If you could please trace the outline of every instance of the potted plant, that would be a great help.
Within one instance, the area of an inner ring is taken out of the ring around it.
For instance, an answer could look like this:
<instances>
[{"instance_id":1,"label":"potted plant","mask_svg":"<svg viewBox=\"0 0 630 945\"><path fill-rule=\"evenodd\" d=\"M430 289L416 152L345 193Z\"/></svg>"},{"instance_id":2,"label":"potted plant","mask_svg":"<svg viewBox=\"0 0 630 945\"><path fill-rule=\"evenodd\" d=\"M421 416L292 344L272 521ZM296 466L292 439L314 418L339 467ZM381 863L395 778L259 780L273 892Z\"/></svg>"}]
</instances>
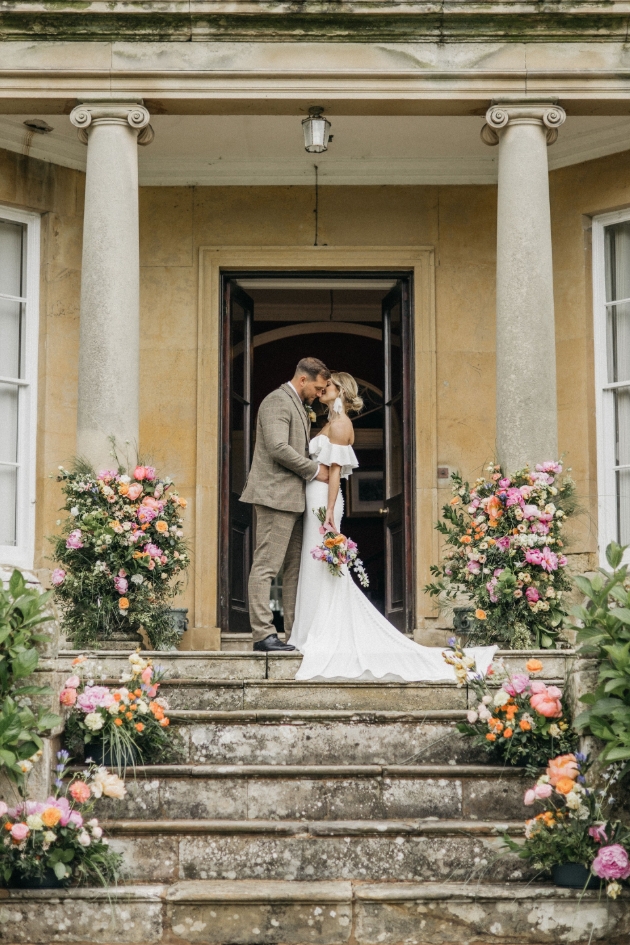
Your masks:
<instances>
[{"instance_id":1,"label":"potted plant","mask_svg":"<svg viewBox=\"0 0 630 945\"><path fill-rule=\"evenodd\" d=\"M526 664L526 672L508 674L502 662L495 660L485 678L468 668L466 678L459 673L458 685L466 681L476 700L468 711L466 720L457 724L458 731L498 761L514 765L525 765L535 776L551 755L573 751L578 739L571 726L571 720L563 702L562 692L556 686L548 686L536 677L543 671L543 664L533 657ZM451 639L451 649L444 652L444 659L452 665L462 664L465 655L456 639Z\"/></svg>"},{"instance_id":2,"label":"potted plant","mask_svg":"<svg viewBox=\"0 0 630 945\"><path fill-rule=\"evenodd\" d=\"M55 794L42 801L26 800L10 810L5 802L0 801L0 873L5 885L27 888L46 888L71 885L108 885L115 882L120 874L122 855L110 849L97 819L91 816L95 800L103 795L122 798L126 792L123 782L104 768L93 766L86 772L64 781L69 756L66 751L58 752L56 787Z\"/></svg>"},{"instance_id":3,"label":"potted plant","mask_svg":"<svg viewBox=\"0 0 630 945\"><path fill-rule=\"evenodd\" d=\"M474 619L468 633L469 644L496 644L515 649L554 646L566 613L562 597L571 586L565 570L567 562L563 552L562 530L566 517L574 511L574 482L568 477L558 480L563 467L554 461L506 474L498 464L488 467L489 478L480 478L471 486L457 473L453 473L452 499L443 509L443 519L436 527L446 538L444 563L430 567L437 580L424 588L433 597L453 600L462 596L468 597L474 609Z\"/></svg>"},{"instance_id":4,"label":"potted plant","mask_svg":"<svg viewBox=\"0 0 630 945\"><path fill-rule=\"evenodd\" d=\"M60 467L57 479L62 485L67 515L60 535L53 539L56 567L51 576L55 594L63 610L65 628L77 647L92 645L117 635L137 634L143 628L153 649L171 649L179 642L179 634L173 623L168 603L180 591L181 583L178 578L190 562L184 540L182 512L187 501L179 497L170 478L159 478L152 466L138 465L128 474L122 467L97 473L86 464L78 462L72 472Z\"/></svg>"},{"instance_id":5,"label":"potted plant","mask_svg":"<svg viewBox=\"0 0 630 945\"><path fill-rule=\"evenodd\" d=\"M603 789L597 789L587 786L586 775L589 766L585 755L569 753L551 759L544 774L539 777L535 785L525 793L524 802L527 806L538 805L541 811L526 822L525 841L522 845L506 836L504 840L508 847L522 858L530 861L537 870L551 875L555 885L585 888L606 885L607 896L615 899L622 890L621 883L630 877L630 830L619 821L609 819L609 809L613 801L610 790L619 778L619 769L611 768L603 774Z\"/></svg>"},{"instance_id":6,"label":"potted plant","mask_svg":"<svg viewBox=\"0 0 630 945\"><path fill-rule=\"evenodd\" d=\"M177 750L169 733L168 702L157 695L163 673L155 669L150 659L145 659L137 652L129 656L130 669L116 686L95 685L89 674L89 662L84 655L74 660L76 672L66 680L60 695L60 703L68 709L64 736L66 745L74 757L90 757L93 761L110 766L122 771L132 765L172 760L177 756Z\"/></svg>"}]
</instances>

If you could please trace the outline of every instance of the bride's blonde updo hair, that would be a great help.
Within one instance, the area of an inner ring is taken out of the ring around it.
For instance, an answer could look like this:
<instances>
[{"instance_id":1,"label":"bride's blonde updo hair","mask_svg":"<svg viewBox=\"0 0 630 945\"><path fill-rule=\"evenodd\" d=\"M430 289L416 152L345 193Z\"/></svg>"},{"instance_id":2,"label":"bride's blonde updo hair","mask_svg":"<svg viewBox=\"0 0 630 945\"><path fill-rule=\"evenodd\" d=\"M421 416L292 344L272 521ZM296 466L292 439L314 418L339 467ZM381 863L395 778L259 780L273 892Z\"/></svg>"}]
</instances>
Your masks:
<instances>
[{"instance_id":1,"label":"bride's blonde updo hair","mask_svg":"<svg viewBox=\"0 0 630 945\"><path fill-rule=\"evenodd\" d=\"M349 374L345 372L333 372L331 374L331 380L339 390L343 405L346 413L359 413L363 408L364 402L358 392L358 386L356 380Z\"/></svg>"}]
</instances>

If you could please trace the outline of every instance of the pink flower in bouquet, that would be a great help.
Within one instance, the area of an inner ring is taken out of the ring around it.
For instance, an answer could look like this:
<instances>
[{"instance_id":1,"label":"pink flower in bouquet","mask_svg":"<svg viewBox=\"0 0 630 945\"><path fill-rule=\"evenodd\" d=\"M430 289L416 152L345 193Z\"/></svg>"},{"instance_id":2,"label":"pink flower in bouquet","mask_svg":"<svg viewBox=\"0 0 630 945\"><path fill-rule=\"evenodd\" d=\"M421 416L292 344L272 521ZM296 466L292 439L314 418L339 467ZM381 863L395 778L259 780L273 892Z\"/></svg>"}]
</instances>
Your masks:
<instances>
[{"instance_id":1,"label":"pink flower in bouquet","mask_svg":"<svg viewBox=\"0 0 630 945\"><path fill-rule=\"evenodd\" d=\"M526 589L525 594L528 601L533 602L537 602L540 598L540 594L537 588L531 586Z\"/></svg>"},{"instance_id":2,"label":"pink flower in bouquet","mask_svg":"<svg viewBox=\"0 0 630 945\"><path fill-rule=\"evenodd\" d=\"M560 700L562 695L560 690L556 687L546 687L544 683L538 681L531 684L532 694L530 701L531 707L546 718L557 718L562 716L563 712Z\"/></svg>"},{"instance_id":3,"label":"pink flower in bouquet","mask_svg":"<svg viewBox=\"0 0 630 945\"><path fill-rule=\"evenodd\" d=\"M532 549L528 548L525 553L525 556L527 563L536 565L540 566L542 561L542 556L540 550L536 549Z\"/></svg>"},{"instance_id":4,"label":"pink flower in bouquet","mask_svg":"<svg viewBox=\"0 0 630 945\"><path fill-rule=\"evenodd\" d=\"M4 801L0 801L0 817L1 817L7 814L8 810L8 806L7 805Z\"/></svg>"},{"instance_id":5,"label":"pink flower in bouquet","mask_svg":"<svg viewBox=\"0 0 630 945\"><path fill-rule=\"evenodd\" d=\"M530 684L529 675L516 673L511 676L507 681L503 683L502 687L507 693L513 697L526 691Z\"/></svg>"},{"instance_id":6,"label":"pink flower in bouquet","mask_svg":"<svg viewBox=\"0 0 630 945\"><path fill-rule=\"evenodd\" d=\"M69 791L74 800L78 803L85 803L91 796L91 792L89 786L83 781L75 781L70 786Z\"/></svg>"},{"instance_id":7,"label":"pink flower in bouquet","mask_svg":"<svg viewBox=\"0 0 630 945\"><path fill-rule=\"evenodd\" d=\"M100 686L85 687L84 692L79 695L77 701L79 706L85 714L93 713L98 707L109 708L115 700L112 694L108 687Z\"/></svg>"},{"instance_id":8,"label":"pink flower in bouquet","mask_svg":"<svg viewBox=\"0 0 630 945\"><path fill-rule=\"evenodd\" d=\"M81 681L78 675L74 674L68 678L64 684L64 688L72 688L76 689L80 684Z\"/></svg>"},{"instance_id":9,"label":"pink flower in bouquet","mask_svg":"<svg viewBox=\"0 0 630 945\"><path fill-rule=\"evenodd\" d=\"M547 545L543 549L541 557L541 567L549 573L558 569L559 562L558 557Z\"/></svg>"},{"instance_id":10,"label":"pink flower in bouquet","mask_svg":"<svg viewBox=\"0 0 630 945\"><path fill-rule=\"evenodd\" d=\"M154 699L157 694L158 689L158 685L156 684L149 687L146 694L149 698Z\"/></svg>"},{"instance_id":11,"label":"pink flower in bouquet","mask_svg":"<svg viewBox=\"0 0 630 945\"><path fill-rule=\"evenodd\" d=\"M30 828L24 823L19 822L13 825L10 832L13 839L17 842L21 842L27 838L30 833Z\"/></svg>"},{"instance_id":12,"label":"pink flower in bouquet","mask_svg":"<svg viewBox=\"0 0 630 945\"><path fill-rule=\"evenodd\" d=\"M476 575L480 573L481 569L481 565L478 561L472 560L468 561L466 567L469 572Z\"/></svg>"},{"instance_id":13,"label":"pink flower in bouquet","mask_svg":"<svg viewBox=\"0 0 630 945\"><path fill-rule=\"evenodd\" d=\"M150 481L154 480L156 476L156 472L155 468L150 466L145 466L145 479Z\"/></svg>"},{"instance_id":14,"label":"pink flower in bouquet","mask_svg":"<svg viewBox=\"0 0 630 945\"><path fill-rule=\"evenodd\" d=\"M523 496L521 492L518 488L511 488L507 490L506 501L506 507L510 507L516 505L523 505Z\"/></svg>"},{"instance_id":15,"label":"pink flower in bouquet","mask_svg":"<svg viewBox=\"0 0 630 945\"><path fill-rule=\"evenodd\" d=\"M149 685L151 681L153 675L153 671L152 667L148 666L142 671L141 675L141 679L144 684Z\"/></svg>"},{"instance_id":16,"label":"pink flower in bouquet","mask_svg":"<svg viewBox=\"0 0 630 945\"><path fill-rule=\"evenodd\" d=\"M71 823L75 825L75 827L80 828L83 826L83 818L81 814L77 811L72 810L70 813L68 819L68 823Z\"/></svg>"},{"instance_id":17,"label":"pink flower in bouquet","mask_svg":"<svg viewBox=\"0 0 630 945\"><path fill-rule=\"evenodd\" d=\"M157 516L157 512L155 510L143 505L138 509L137 516L138 520L143 524L148 524Z\"/></svg>"},{"instance_id":18,"label":"pink flower in bouquet","mask_svg":"<svg viewBox=\"0 0 630 945\"><path fill-rule=\"evenodd\" d=\"M526 520L532 520L540 518L540 512L537 506L529 504L525 504L522 510L524 516Z\"/></svg>"},{"instance_id":19,"label":"pink flower in bouquet","mask_svg":"<svg viewBox=\"0 0 630 945\"><path fill-rule=\"evenodd\" d=\"M54 587L58 587L64 582L66 574L65 570L59 568L55 568L52 573L51 578L51 582Z\"/></svg>"},{"instance_id":20,"label":"pink flower in bouquet","mask_svg":"<svg viewBox=\"0 0 630 945\"><path fill-rule=\"evenodd\" d=\"M118 476L116 470L103 470L99 472L99 473L97 478L102 481L106 483L110 482Z\"/></svg>"},{"instance_id":21,"label":"pink flower in bouquet","mask_svg":"<svg viewBox=\"0 0 630 945\"><path fill-rule=\"evenodd\" d=\"M592 864L592 872L597 876L606 880L624 880L630 878L630 861L627 852L624 847L619 844L614 844L609 846L601 847L598 852Z\"/></svg>"},{"instance_id":22,"label":"pink flower in bouquet","mask_svg":"<svg viewBox=\"0 0 630 945\"><path fill-rule=\"evenodd\" d=\"M542 464L537 464L535 468L536 471L550 473L558 474L562 473L563 466L559 463L549 461Z\"/></svg>"},{"instance_id":23,"label":"pink flower in bouquet","mask_svg":"<svg viewBox=\"0 0 630 945\"><path fill-rule=\"evenodd\" d=\"M499 480L499 486L502 488L506 488L510 486L511 484L511 479L509 478L503 478Z\"/></svg>"},{"instance_id":24,"label":"pink flower in bouquet","mask_svg":"<svg viewBox=\"0 0 630 945\"><path fill-rule=\"evenodd\" d=\"M60 704L67 706L72 706L76 703L77 699L77 692L76 688L66 688L61 691L60 696Z\"/></svg>"},{"instance_id":25,"label":"pink flower in bouquet","mask_svg":"<svg viewBox=\"0 0 630 945\"><path fill-rule=\"evenodd\" d=\"M356 550L358 547L357 543L352 540L352 539L348 538L347 541L347 546L348 550Z\"/></svg>"},{"instance_id":26,"label":"pink flower in bouquet","mask_svg":"<svg viewBox=\"0 0 630 945\"><path fill-rule=\"evenodd\" d=\"M142 501L142 505L150 508L156 511L160 511L163 507L164 503L150 496L145 496Z\"/></svg>"},{"instance_id":27,"label":"pink flower in bouquet","mask_svg":"<svg viewBox=\"0 0 630 945\"><path fill-rule=\"evenodd\" d=\"M127 498L131 501L136 501L142 493L143 489L141 483L135 482L130 484L127 493Z\"/></svg>"},{"instance_id":28,"label":"pink flower in bouquet","mask_svg":"<svg viewBox=\"0 0 630 945\"><path fill-rule=\"evenodd\" d=\"M504 536L496 540L496 546L500 551L505 552L509 550L511 541L510 536Z\"/></svg>"},{"instance_id":29,"label":"pink flower in bouquet","mask_svg":"<svg viewBox=\"0 0 630 945\"><path fill-rule=\"evenodd\" d=\"M606 833L605 824L597 824L589 827L588 833L590 837L600 844L605 842L608 838Z\"/></svg>"},{"instance_id":30,"label":"pink flower in bouquet","mask_svg":"<svg viewBox=\"0 0 630 945\"><path fill-rule=\"evenodd\" d=\"M66 541L66 547L69 549L79 549L83 547L82 537L82 533L80 529L75 529L70 532Z\"/></svg>"},{"instance_id":31,"label":"pink flower in bouquet","mask_svg":"<svg viewBox=\"0 0 630 945\"><path fill-rule=\"evenodd\" d=\"M565 567L567 564L567 560L566 556L562 555L561 554L558 558L558 565L561 567Z\"/></svg>"},{"instance_id":32,"label":"pink flower in bouquet","mask_svg":"<svg viewBox=\"0 0 630 945\"><path fill-rule=\"evenodd\" d=\"M149 555L153 558L160 558L162 554L162 550L158 546L153 543L149 542L144 547L144 552Z\"/></svg>"},{"instance_id":33,"label":"pink flower in bouquet","mask_svg":"<svg viewBox=\"0 0 630 945\"><path fill-rule=\"evenodd\" d=\"M123 595L127 592L128 588L128 582L126 578L118 576L114 577L114 584L119 594Z\"/></svg>"},{"instance_id":34,"label":"pink flower in bouquet","mask_svg":"<svg viewBox=\"0 0 630 945\"><path fill-rule=\"evenodd\" d=\"M559 780L566 777L572 780L576 780L579 774L579 767L575 755L571 753L567 754L561 755L549 761L546 771L552 786L555 787Z\"/></svg>"},{"instance_id":35,"label":"pink flower in bouquet","mask_svg":"<svg viewBox=\"0 0 630 945\"><path fill-rule=\"evenodd\" d=\"M135 467L133 475L136 480L141 481L146 478L146 468L139 465Z\"/></svg>"},{"instance_id":36,"label":"pink flower in bouquet","mask_svg":"<svg viewBox=\"0 0 630 945\"><path fill-rule=\"evenodd\" d=\"M496 592L497 582L496 578L493 578L491 581L486 583L486 589L492 602L497 602L499 598Z\"/></svg>"},{"instance_id":37,"label":"pink flower in bouquet","mask_svg":"<svg viewBox=\"0 0 630 945\"><path fill-rule=\"evenodd\" d=\"M553 792L553 789L550 784L544 783L542 784L537 784L531 789L525 792L524 803L526 806L530 806L537 800L542 800L550 797Z\"/></svg>"}]
</instances>

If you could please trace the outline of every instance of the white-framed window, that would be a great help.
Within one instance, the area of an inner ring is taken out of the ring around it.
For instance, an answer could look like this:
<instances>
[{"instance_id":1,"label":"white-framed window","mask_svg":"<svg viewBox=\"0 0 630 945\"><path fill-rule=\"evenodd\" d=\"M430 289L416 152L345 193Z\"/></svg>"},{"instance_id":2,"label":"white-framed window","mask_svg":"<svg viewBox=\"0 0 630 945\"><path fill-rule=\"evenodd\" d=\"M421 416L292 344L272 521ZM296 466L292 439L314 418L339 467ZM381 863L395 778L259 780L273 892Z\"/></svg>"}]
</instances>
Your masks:
<instances>
[{"instance_id":1,"label":"white-framed window","mask_svg":"<svg viewBox=\"0 0 630 945\"><path fill-rule=\"evenodd\" d=\"M28 568L33 566L34 547L36 426L40 257L40 219L38 215L0 206L0 563Z\"/></svg>"},{"instance_id":2,"label":"white-framed window","mask_svg":"<svg viewBox=\"0 0 630 945\"><path fill-rule=\"evenodd\" d=\"M599 535L600 558L605 562L604 551L611 539L623 545L630 545L630 209L594 217L593 223L594 340L598 455ZM630 561L630 548L625 559Z\"/></svg>"}]
</instances>

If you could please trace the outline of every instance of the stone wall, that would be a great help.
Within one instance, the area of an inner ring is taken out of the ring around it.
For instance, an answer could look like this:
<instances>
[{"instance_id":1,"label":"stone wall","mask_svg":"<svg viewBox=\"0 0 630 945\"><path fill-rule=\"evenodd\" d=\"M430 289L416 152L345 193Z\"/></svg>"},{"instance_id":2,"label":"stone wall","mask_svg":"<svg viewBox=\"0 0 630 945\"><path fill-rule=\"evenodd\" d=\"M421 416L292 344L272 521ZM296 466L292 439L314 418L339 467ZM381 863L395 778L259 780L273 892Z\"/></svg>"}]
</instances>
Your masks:
<instances>
[{"instance_id":1,"label":"stone wall","mask_svg":"<svg viewBox=\"0 0 630 945\"><path fill-rule=\"evenodd\" d=\"M147 187L140 190L141 264L141 452L174 478L189 501L188 533L194 541L198 308L198 251L200 246L312 246L314 193L311 187ZM436 247L437 374L438 460L474 477L494 454L494 422L495 188L488 186L364 187L321 187L319 197L319 241L328 245L359 246L429 245ZM38 458L37 567L44 567L48 548L45 536L53 532L61 498L56 482L48 478L58 464L72 461L75 442L83 174L0 150L0 202L43 212L43 235ZM551 183L558 360L560 448L577 481L580 500L586 511L575 528L574 554L592 554L596 547L596 466L592 353L589 215L628 205L630 151L552 172ZM193 607L193 580L180 604ZM201 646L190 634L184 645ZM545 392L545 379L541 378L541 398Z\"/></svg>"}]
</instances>

